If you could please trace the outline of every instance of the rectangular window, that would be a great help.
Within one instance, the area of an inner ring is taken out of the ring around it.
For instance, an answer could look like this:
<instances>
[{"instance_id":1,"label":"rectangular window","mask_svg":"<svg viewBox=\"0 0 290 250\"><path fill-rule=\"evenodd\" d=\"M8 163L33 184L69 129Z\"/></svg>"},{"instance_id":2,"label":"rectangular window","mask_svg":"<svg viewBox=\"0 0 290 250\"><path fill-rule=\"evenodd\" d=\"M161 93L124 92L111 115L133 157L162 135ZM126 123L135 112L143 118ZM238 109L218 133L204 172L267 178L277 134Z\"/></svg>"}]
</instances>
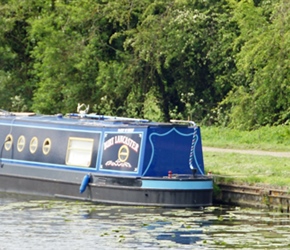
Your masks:
<instances>
[{"instance_id":1,"label":"rectangular window","mask_svg":"<svg viewBox=\"0 0 290 250\"><path fill-rule=\"evenodd\" d=\"M85 167L90 167L91 163L93 148L93 144L94 140L93 139L81 138L70 137L68 143L66 159L66 163L67 165L71 165Z\"/></svg>"}]
</instances>

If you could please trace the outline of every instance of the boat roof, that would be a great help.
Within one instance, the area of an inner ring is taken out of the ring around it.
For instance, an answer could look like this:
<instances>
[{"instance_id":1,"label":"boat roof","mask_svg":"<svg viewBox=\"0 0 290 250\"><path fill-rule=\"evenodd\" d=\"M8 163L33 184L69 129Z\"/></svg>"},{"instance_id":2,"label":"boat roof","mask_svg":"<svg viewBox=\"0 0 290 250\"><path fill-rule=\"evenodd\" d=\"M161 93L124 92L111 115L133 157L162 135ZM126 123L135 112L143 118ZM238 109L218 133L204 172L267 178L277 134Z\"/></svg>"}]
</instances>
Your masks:
<instances>
[{"instance_id":1,"label":"boat roof","mask_svg":"<svg viewBox=\"0 0 290 250\"><path fill-rule=\"evenodd\" d=\"M77 125L88 126L98 126L105 127L132 126L146 127L157 126L171 126L192 127L196 127L195 123L191 121L177 120L172 120L169 122L155 122L145 119L134 118L111 116L99 115L94 113L90 114L70 113L65 115L61 114L49 115L42 115L31 112L9 112L0 110L0 118L16 121L16 120L26 122L39 122L65 124Z\"/></svg>"}]
</instances>

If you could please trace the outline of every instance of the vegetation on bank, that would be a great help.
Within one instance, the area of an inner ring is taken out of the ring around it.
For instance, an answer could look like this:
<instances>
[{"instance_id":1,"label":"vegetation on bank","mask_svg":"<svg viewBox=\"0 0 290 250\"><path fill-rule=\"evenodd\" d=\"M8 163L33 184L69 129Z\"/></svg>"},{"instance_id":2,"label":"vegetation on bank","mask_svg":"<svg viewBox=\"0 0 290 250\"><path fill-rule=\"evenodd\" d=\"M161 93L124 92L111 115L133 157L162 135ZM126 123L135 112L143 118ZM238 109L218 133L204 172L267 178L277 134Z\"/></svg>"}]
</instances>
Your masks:
<instances>
[{"instance_id":1,"label":"vegetation on bank","mask_svg":"<svg viewBox=\"0 0 290 250\"><path fill-rule=\"evenodd\" d=\"M201 126L201 130L202 140L204 146L224 148L237 149L252 149L256 150L277 151L287 152L288 150L290 156L290 125L281 125L279 126L266 126L255 130L247 131L223 127L209 126Z\"/></svg>"},{"instance_id":2,"label":"vegetation on bank","mask_svg":"<svg viewBox=\"0 0 290 250\"><path fill-rule=\"evenodd\" d=\"M290 158L286 158L269 156L254 155L234 153L208 152L204 152L204 160L206 171L211 171L218 182L232 183L246 185L255 185L268 187L283 188L289 189L290 177Z\"/></svg>"},{"instance_id":3,"label":"vegetation on bank","mask_svg":"<svg viewBox=\"0 0 290 250\"><path fill-rule=\"evenodd\" d=\"M78 103L90 104L91 112L110 115L140 117L160 121L167 121L171 119L192 119L202 124L228 126L245 130L255 129L262 126L288 124L290 117L290 62L289 57L290 53L290 1L286 0L145 0L52 0L34 1L0 0L0 107L12 111L32 111L49 114L74 112Z\"/></svg>"},{"instance_id":4,"label":"vegetation on bank","mask_svg":"<svg viewBox=\"0 0 290 250\"><path fill-rule=\"evenodd\" d=\"M267 155L256 155L235 153L215 152L210 152L204 151L204 159L205 167L207 172L212 172L216 179L220 182L234 183L239 184L258 185L289 189L290 177L290 157L275 157ZM289 156L290 156L290 126L264 127L254 131L243 131L224 128L212 127L207 127L201 128L202 130L203 145L223 148L246 149L252 149L289 152Z\"/></svg>"}]
</instances>

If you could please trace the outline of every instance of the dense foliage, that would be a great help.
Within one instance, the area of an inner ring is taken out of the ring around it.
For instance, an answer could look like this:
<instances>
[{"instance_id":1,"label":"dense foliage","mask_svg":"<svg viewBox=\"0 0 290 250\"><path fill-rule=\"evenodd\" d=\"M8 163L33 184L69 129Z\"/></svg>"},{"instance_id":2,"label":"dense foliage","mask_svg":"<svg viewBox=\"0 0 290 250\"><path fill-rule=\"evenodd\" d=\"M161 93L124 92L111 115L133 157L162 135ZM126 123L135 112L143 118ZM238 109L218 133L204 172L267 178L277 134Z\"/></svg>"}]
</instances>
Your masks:
<instances>
[{"instance_id":1,"label":"dense foliage","mask_svg":"<svg viewBox=\"0 0 290 250\"><path fill-rule=\"evenodd\" d=\"M0 0L0 108L16 111L32 111L44 113L75 112L77 103L91 104L91 112L133 117L137 116L155 120L166 121L172 118L185 119L192 119L200 123L224 125L245 129L251 129L265 125L288 124L290 116L290 0L282 0L114 0L35 0L31 1L13 0Z\"/></svg>"}]
</instances>

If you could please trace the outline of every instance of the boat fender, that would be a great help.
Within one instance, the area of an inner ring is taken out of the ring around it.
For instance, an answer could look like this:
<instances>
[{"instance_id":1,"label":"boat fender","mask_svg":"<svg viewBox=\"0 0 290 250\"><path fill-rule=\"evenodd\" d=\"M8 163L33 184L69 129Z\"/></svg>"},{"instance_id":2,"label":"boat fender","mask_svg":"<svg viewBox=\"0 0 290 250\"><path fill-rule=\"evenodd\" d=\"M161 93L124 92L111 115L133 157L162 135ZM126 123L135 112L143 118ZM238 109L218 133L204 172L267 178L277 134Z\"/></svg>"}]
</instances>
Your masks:
<instances>
[{"instance_id":1,"label":"boat fender","mask_svg":"<svg viewBox=\"0 0 290 250\"><path fill-rule=\"evenodd\" d=\"M91 178L90 174L86 174L88 175L85 175L81 183L79 191L81 192L79 193L83 193L86 189L91 179Z\"/></svg>"}]
</instances>

